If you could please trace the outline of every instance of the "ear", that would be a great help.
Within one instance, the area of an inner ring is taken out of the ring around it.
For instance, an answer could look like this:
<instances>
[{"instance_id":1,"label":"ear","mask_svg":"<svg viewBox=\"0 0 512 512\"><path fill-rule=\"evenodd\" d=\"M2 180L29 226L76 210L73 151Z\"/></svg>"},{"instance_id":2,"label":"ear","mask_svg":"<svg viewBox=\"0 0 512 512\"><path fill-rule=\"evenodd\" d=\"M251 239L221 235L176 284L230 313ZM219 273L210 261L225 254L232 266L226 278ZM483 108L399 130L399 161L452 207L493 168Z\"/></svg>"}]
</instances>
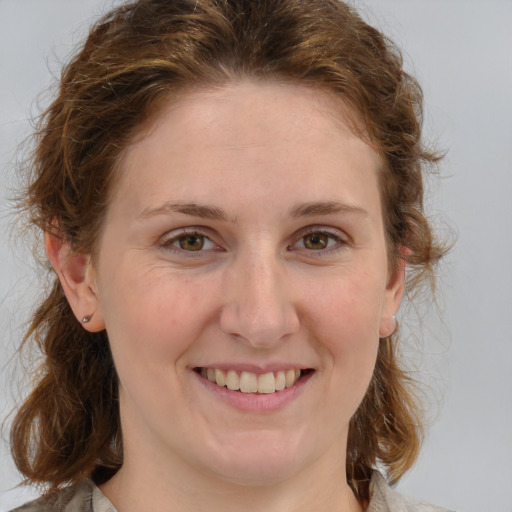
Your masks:
<instances>
[{"instance_id":1,"label":"ear","mask_svg":"<svg viewBox=\"0 0 512 512\"><path fill-rule=\"evenodd\" d=\"M58 277L67 299L77 319L85 329L91 332L96 332L104 329L105 327L96 290L96 285L89 255L73 252L68 242L46 231L45 236L45 247L46 253ZM86 317L90 317L89 321L83 322Z\"/></svg>"},{"instance_id":2,"label":"ear","mask_svg":"<svg viewBox=\"0 0 512 512\"><path fill-rule=\"evenodd\" d=\"M394 333L398 325L395 316L399 309L405 290L406 261L400 257L393 274L391 275L386 287L379 328L379 337L382 338L388 337Z\"/></svg>"}]
</instances>

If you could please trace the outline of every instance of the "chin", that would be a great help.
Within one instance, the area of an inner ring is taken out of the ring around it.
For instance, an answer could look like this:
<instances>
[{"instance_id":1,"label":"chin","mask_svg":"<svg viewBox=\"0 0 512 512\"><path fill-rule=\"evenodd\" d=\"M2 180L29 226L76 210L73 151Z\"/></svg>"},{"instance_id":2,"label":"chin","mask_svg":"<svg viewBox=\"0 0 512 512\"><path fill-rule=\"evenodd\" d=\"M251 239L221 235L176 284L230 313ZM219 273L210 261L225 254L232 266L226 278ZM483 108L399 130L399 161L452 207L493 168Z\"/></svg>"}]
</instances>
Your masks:
<instances>
[{"instance_id":1,"label":"chin","mask_svg":"<svg viewBox=\"0 0 512 512\"><path fill-rule=\"evenodd\" d=\"M306 453L301 457L297 456L299 452L290 440L284 441L281 436L253 434L250 441L246 442L241 439L230 446L227 450L223 449L221 454L216 458L217 462L214 468L211 467L211 458L209 471L224 481L243 486L271 486L284 481L300 471L300 467L308 465Z\"/></svg>"},{"instance_id":2,"label":"chin","mask_svg":"<svg viewBox=\"0 0 512 512\"><path fill-rule=\"evenodd\" d=\"M271 487L287 480L296 474L297 468L289 462L279 462L266 460L262 461L261 459L253 462L247 460L242 463L230 463L224 468L216 468L215 475L220 479L238 486L249 487Z\"/></svg>"}]
</instances>

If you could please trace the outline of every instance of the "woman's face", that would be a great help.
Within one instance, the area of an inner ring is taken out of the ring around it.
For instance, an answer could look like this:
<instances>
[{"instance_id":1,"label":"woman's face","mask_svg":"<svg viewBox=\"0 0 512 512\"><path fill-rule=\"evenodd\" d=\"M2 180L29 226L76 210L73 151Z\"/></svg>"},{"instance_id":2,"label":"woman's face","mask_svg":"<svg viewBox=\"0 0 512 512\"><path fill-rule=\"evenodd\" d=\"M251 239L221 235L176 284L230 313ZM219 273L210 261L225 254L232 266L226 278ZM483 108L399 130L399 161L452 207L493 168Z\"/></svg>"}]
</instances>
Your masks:
<instances>
[{"instance_id":1,"label":"woman's face","mask_svg":"<svg viewBox=\"0 0 512 512\"><path fill-rule=\"evenodd\" d=\"M91 283L97 299L96 321L101 318L107 331L119 379L125 457L127 468L149 460L155 466L172 467L234 482L253 484L278 482L310 467L320 471L344 470L348 425L371 380L380 336L390 335L401 295L402 277L389 276L378 180L379 156L347 127L342 108L328 93L297 86L246 81L214 90L195 91L161 111L148 133L130 146L120 162L119 177L109 208Z\"/></svg>"}]
</instances>

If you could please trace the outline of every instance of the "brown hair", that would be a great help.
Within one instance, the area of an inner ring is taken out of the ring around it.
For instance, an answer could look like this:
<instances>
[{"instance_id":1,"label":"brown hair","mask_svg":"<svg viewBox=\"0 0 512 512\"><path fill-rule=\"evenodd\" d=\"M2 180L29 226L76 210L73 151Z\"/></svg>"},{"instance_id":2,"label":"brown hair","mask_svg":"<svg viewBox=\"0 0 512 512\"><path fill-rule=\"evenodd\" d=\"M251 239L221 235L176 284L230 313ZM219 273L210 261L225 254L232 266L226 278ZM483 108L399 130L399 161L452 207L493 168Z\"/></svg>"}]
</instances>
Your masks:
<instances>
[{"instance_id":1,"label":"brown hair","mask_svg":"<svg viewBox=\"0 0 512 512\"><path fill-rule=\"evenodd\" d=\"M348 103L362 121L364 135L382 156L385 164L379 177L391 265L405 257L410 269L409 292L433 275L432 268L444 251L435 241L423 212L422 171L437 158L425 149L421 140L422 92L416 81L403 71L400 53L386 37L363 21L352 8L336 0L141 0L118 7L94 25L83 48L63 71L58 96L41 118L28 186L23 199L31 223L42 230L55 229L76 251L93 254L103 220L117 160L139 126L149 119L160 103L189 88L221 84L244 77L268 80L287 80L328 89ZM12 452L17 465L28 481L57 487L92 475L99 484L115 473L123 461L115 371L105 332L91 334L82 328L74 316L55 275L53 287L35 313L25 340L35 340L44 356L37 383L15 417L11 432ZM364 400L351 421L346 463L348 481L360 499L367 499L371 469L383 464L391 481L396 481L416 461L422 433L421 417L409 375L400 367L396 335L381 340L374 376Z\"/></svg>"}]
</instances>

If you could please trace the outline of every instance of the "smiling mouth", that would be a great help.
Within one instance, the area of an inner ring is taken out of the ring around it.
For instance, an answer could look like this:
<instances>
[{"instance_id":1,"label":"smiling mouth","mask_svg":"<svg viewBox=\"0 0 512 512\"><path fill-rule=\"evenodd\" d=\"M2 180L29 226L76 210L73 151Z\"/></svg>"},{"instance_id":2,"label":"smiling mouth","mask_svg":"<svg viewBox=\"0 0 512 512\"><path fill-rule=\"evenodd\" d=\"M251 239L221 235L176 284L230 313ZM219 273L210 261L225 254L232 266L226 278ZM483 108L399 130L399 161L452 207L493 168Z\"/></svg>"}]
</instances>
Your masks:
<instances>
[{"instance_id":1,"label":"smiling mouth","mask_svg":"<svg viewBox=\"0 0 512 512\"><path fill-rule=\"evenodd\" d=\"M200 367L193 369L204 378L213 383L221 387L225 387L232 391L238 391L244 393L250 393L269 394L277 392L293 386L302 376L312 372L312 370L291 369L274 372L270 372L263 374L256 374L248 371L224 370L209 368Z\"/></svg>"}]
</instances>

